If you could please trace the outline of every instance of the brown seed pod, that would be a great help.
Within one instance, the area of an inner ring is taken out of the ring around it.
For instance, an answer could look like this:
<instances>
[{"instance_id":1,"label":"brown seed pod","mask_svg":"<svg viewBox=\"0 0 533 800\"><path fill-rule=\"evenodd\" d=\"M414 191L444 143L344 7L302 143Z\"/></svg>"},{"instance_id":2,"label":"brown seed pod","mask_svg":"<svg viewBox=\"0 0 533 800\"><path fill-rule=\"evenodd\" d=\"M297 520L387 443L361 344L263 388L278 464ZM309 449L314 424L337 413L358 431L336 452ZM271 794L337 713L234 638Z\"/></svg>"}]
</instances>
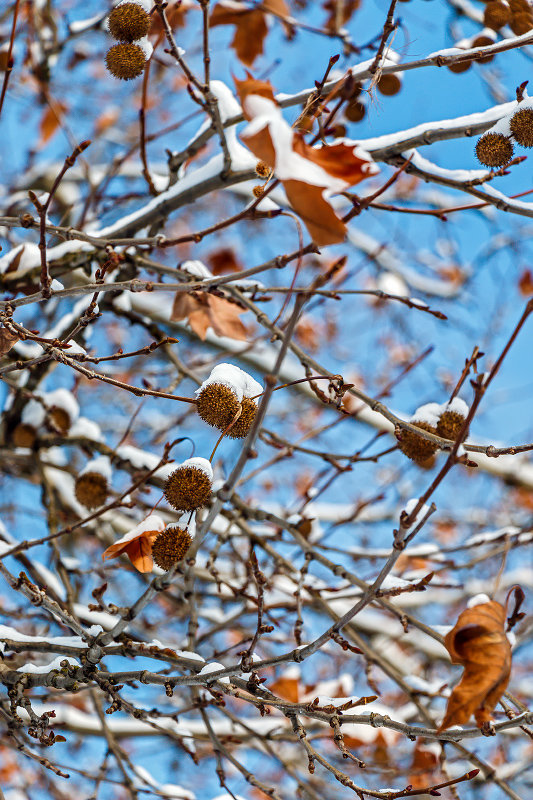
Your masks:
<instances>
[{"instance_id":1,"label":"brown seed pod","mask_svg":"<svg viewBox=\"0 0 533 800\"><path fill-rule=\"evenodd\" d=\"M377 84L377 88L380 92L382 94L386 96L392 96L397 94L401 89L402 83L400 77L393 73L382 75Z\"/></svg>"},{"instance_id":2,"label":"brown seed pod","mask_svg":"<svg viewBox=\"0 0 533 800\"><path fill-rule=\"evenodd\" d=\"M513 136L517 143L524 147L528 148L533 147L533 108L524 108L518 110L513 116L510 121L510 128Z\"/></svg>"},{"instance_id":3,"label":"brown seed pod","mask_svg":"<svg viewBox=\"0 0 533 800\"><path fill-rule=\"evenodd\" d=\"M224 384L218 383L212 383L205 386L198 395L196 401L197 411L199 415L207 424L220 430L225 430L230 424L239 410L240 404L237 396L234 391Z\"/></svg>"},{"instance_id":4,"label":"brown seed pod","mask_svg":"<svg viewBox=\"0 0 533 800\"><path fill-rule=\"evenodd\" d=\"M228 436L231 438L245 438L247 435L251 427L257 411L257 405L255 401L250 398L244 397L241 404L241 415L228 432Z\"/></svg>"},{"instance_id":5,"label":"brown seed pod","mask_svg":"<svg viewBox=\"0 0 533 800\"><path fill-rule=\"evenodd\" d=\"M493 34L494 38L484 34L480 34L472 40L472 47L485 47L495 44L496 34ZM479 63L487 63L493 60L494 56L493 54L488 54L487 56L480 58L479 57L475 60Z\"/></svg>"},{"instance_id":6,"label":"brown seed pod","mask_svg":"<svg viewBox=\"0 0 533 800\"><path fill-rule=\"evenodd\" d=\"M75 483L75 495L77 500L88 509L92 510L105 504L108 494L108 483L106 477L98 471L87 471L78 476Z\"/></svg>"},{"instance_id":7,"label":"brown seed pod","mask_svg":"<svg viewBox=\"0 0 533 800\"><path fill-rule=\"evenodd\" d=\"M345 108L344 113L345 117L351 122L357 122L361 121L364 117L366 112L366 107L361 101L357 100L352 100Z\"/></svg>"},{"instance_id":8,"label":"brown seed pod","mask_svg":"<svg viewBox=\"0 0 533 800\"><path fill-rule=\"evenodd\" d=\"M182 465L172 472L166 482L164 489L164 494L167 501L174 509L181 511L192 511L204 505L210 497L212 484L210 476L201 467Z\"/></svg>"},{"instance_id":9,"label":"brown seed pod","mask_svg":"<svg viewBox=\"0 0 533 800\"><path fill-rule=\"evenodd\" d=\"M260 161L256 163L255 171L259 178L265 179L270 176L271 170L269 166L263 161Z\"/></svg>"},{"instance_id":10,"label":"brown seed pod","mask_svg":"<svg viewBox=\"0 0 533 800\"><path fill-rule=\"evenodd\" d=\"M417 435L406 429L402 429L397 435L400 450L410 459L419 464L423 464L435 454L438 448L436 444ZM437 433L437 429L428 423L424 422L411 422L414 426L428 432Z\"/></svg>"},{"instance_id":11,"label":"brown seed pod","mask_svg":"<svg viewBox=\"0 0 533 800\"><path fill-rule=\"evenodd\" d=\"M151 22L150 16L144 8L138 2L123 2L114 8L110 13L108 19L108 27L109 31L114 38L123 42L132 42L142 38L147 35L150 28Z\"/></svg>"},{"instance_id":12,"label":"brown seed pod","mask_svg":"<svg viewBox=\"0 0 533 800\"><path fill-rule=\"evenodd\" d=\"M48 426L55 432L59 431L61 434L65 435L69 430L72 422L68 413L65 409L59 406L52 406L48 414Z\"/></svg>"},{"instance_id":13,"label":"brown seed pod","mask_svg":"<svg viewBox=\"0 0 533 800\"><path fill-rule=\"evenodd\" d=\"M533 29L533 16L528 12L520 12L512 15L509 25L510 25L511 29L515 35L523 35Z\"/></svg>"},{"instance_id":14,"label":"brown seed pod","mask_svg":"<svg viewBox=\"0 0 533 800\"><path fill-rule=\"evenodd\" d=\"M162 569L166 571L170 570L173 565L184 558L192 543L192 538L186 529L182 529L177 525L169 525L156 538L152 546L152 557L156 564Z\"/></svg>"},{"instance_id":15,"label":"brown seed pod","mask_svg":"<svg viewBox=\"0 0 533 800\"><path fill-rule=\"evenodd\" d=\"M477 157L481 164L493 168L505 166L511 159L514 151L512 142L509 137L499 133L488 132L481 136L476 145L475 151Z\"/></svg>"},{"instance_id":16,"label":"brown seed pod","mask_svg":"<svg viewBox=\"0 0 533 800\"><path fill-rule=\"evenodd\" d=\"M20 423L13 429L12 438L13 444L17 447L32 448L36 439L36 431L33 426L25 423Z\"/></svg>"},{"instance_id":17,"label":"brown seed pod","mask_svg":"<svg viewBox=\"0 0 533 800\"><path fill-rule=\"evenodd\" d=\"M259 185L255 185L252 190L254 197L259 198L263 195L264 191L264 190L263 186Z\"/></svg>"},{"instance_id":18,"label":"brown seed pod","mask_svg":"<svg viewBox=\"0 0 533 800\"><path fill-rule=\"evenodd\" d=\"M451 63L448 65L448 69L457 75L466 71L470 68L472 64L472 60L466 60L461 62Z\"/></svg>"},{"instance_id":19,"label":"brown seed pod","mask_svg":"<svg viewBox=\"0 0 533 800\"><path fill-rule=\"evenodd\" d=\"M498 32L498 30L509 22L511 17L511 10L508 4L499 0L492 0L485 6L484 17L484 25Z\"/></svg>"},{"instance_id":20,"label":"brown seed pod","mask_svg":"<svg viewBox=\"0 0 533 800\"><path fill-rule=\"evenodd\" d=\"M450 410L446 410L441 416L437 425L437 431L438 435L444 438L455 441L465 421L465 417L457 412Z\"/></svg>"},{"instance_id":21,"label":"brown seed pod","mask_svg":"<svg viewBox=\"0 0 533 800\"><path fill-rule=\"evenodd\" d=\"M124 80L131 80L141 75L144 70L146 62L146 55L144 49L137 44L127 43L120 43L111 47L106 54L106 66L109 72L115 77Z\"/></svg>"}]
</instances>

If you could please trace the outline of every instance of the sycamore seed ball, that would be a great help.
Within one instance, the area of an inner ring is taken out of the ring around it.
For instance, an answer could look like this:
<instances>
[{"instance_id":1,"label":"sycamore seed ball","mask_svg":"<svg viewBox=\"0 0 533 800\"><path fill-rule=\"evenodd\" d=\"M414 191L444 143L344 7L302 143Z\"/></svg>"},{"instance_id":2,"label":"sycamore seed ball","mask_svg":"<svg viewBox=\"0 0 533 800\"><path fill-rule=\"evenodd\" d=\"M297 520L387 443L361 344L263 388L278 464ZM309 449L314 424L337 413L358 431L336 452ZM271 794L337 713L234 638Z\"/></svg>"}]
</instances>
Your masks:
<instances>
[{"instance_id":1,"label":"sycamore seed ball","mask_svg":"<svg viewBox=\"0 0 533 800\"><path fill-rule=\"evenodd\" d=\"M492 168L503 167L511 160L514 150L511 140L503 134L489 132L481 136L476 145L475 151L477 157L481 164Z\"/></svg>"},{"instance_id":2,"label":"sycamore seed ball","mask_svg":"<svg viewBox=\"0 0 533 800\"><path fill-rule=\"evenodd\" d=\"M269 177L271 171L269 166L263 161L259 161L256 165L255 170L256 174L261 178L265 179Z\"/></svg>"},{"instance_id":3,"label":"sycamore seed ball","mask_svg":"<svg viewBox=\"0 0 533 800\"><path fill-rule=\"evenodd\" d=\"M48 419L48 425L55 433L59 432L64 435L68 432L71 426L71 420L67 411L63 408L59 406L52 406L49 412Z\"/></svg>"},{"instance_id":4,"label":"sycamore seed ball","mask_svg":"<svg viewBox=\"0 0 533 800\"><path fill-rule=\"evenodd\" d=\"M422 464L432 457L438 449L436 444L419 436L407 429L402 429L397 436L400 450L410 459L418 464ZM428 432L436 434L438 429L428 423L424 422L412 422L414 426Z\"/></svg>"},{"instance_id":5,"label":"sycamore seed ball","mask_svg":"<svg viewBox=\"0 0 533 800\"><path fill-rule=\"evenodd\" d=\"M200 417L209 425L223 431L228 427L239 410L240 404L237 396L234 391L224 384L216 383L211 383L204 387L197 397L196 402L197 411Z\"/></svg>"},{"instance_id":6,"label":"sycamore seed ball","mask_svg":"<svg viewBox=\"0 0 533 800\"><path fill-rule=\"evenodd\" d=\"M111 12L108 18L108 27L111 34L115 39L125 42L131 42L143 38L149 32L151 21L150 16L140 4L135 2L124 2L114 8Z\"/></svg>"},{"instance_id":7,"label":"sycamore seed ball","mask_svg":"<svg viewBox=\"0 0 533 800\"><path fill-rule=\"evenodd\" d=\"M37 434L34 427L26 423L19 423L13 431L12 436L13 444L17 447L32 448L35 442Z\"/></svg>"},{"instance_id":8,"label":"sycamore seed ball","mask_svg":"<svg viewBox=\"0 0 533 800\"><path fill-rule=\"evenodd\" d=\"M497 31L502 27L508 23L511 17L511 11L509 6L507 3L500 0L492 0L485 6L484 17L484 25Z\"/></svg>"},{"instance_id":9,"label":"sycamore seed ball","mask_svg":"<svg viewBox=\"0 0 533 800\"><path fill-rule=\"evenodd\" d=\"M533 108L524 108L517 111L510 120L510 128L513 136L517 143L524 147L528 148L533 147Z\"/></svg>"},{"instance_id":10,"label":"sycamore seed ball","mask_svg":"<svg viewBox=\"0 0 533 800\"><path fill-rule=\"evenodd\" d=\"M516 35L522 35L529 32L533 27L533 18L530 13L523 13L513 14L509 23L512 31Z\"/></svg>"},{"instance_id":11,"label":"sycamore seed ball","mask_svg":"<svg viewBox=\"0 0 533 800\"><path fill-rule=\"evenodd\" d=\"M176 525L172 525L165 528L156 538L152 547L152 557L156 564L162 569L166 571L170 570L173 565L184 558L192 543L192 539L187 530L183 529Z\"/></svg>"},{"instance_id":12,"label":"sycamore seed ball","mask_svg":"<svg viewBox=\"0 0 533 800\"><path fill-rule=\"evenodd\" d=\"M446 410L441 416L437 425L437 434L443 438L455 441L458 435L461 430L465 420L464 416L455 411Z\"/></svg>"},{"instance_id":13,"label":"sycamore seed ball","mask_svg":"<svg viewBox=\"0 0 533 800\"><path fill-rule=\"evenodd\" d=\"M105 504L108 494L108 485L106 477L102 473L95 471L88 471L79 476L75 483L75 495L77 500L88 509L92 510Z\"/></svg>"},{"instance_id":14,"label":"sycamore seed ball","mask_svg":"<svg viewBox=\"0 0 533 800\"><path fill-rule=\"evenodd\" d=\"M257 404L253 399L244 397L241 404L241 415L228 432L228 436L231 438L245 438L249 431L255 418L257 410Z\"/></svg>"},{"instance_id":15,"label":"sycamore seed ball","mask_svg":"<svg viewBox=\"0 0 533 800\"><path fill-rule=\"evenodd\" d=\"M181 511L192 511L204 505L209 499L211 492L211 479L205 471L195 466L181 466L172 472L166 482L164 489L164 495L170 505L175 509Z\"/></svg>"},{"instance_id":16,"label":"sycamore seed ball","mask_svg":"<svg viewBox=\"0 0 533 800\"><path fill-rule=\"evenodd\" d=\"M382 94L386 96L392 96L397 94L401 89L401 78L397 75L392 73L383 75L382 76L377 83L377 88L380 92Z\"/></svg>"},{"instance_id":17,"label":"sycamore seed ball","mask_svg":"<svg viewBox=\"0 0 533 800\"><path fill-rule=\"evenodd\" d=\"M143 49L139 45L130 43L119 43L110 48L106 55L106 66L108 70L114 77L124 80L131 80L141 75L145 67L146 61L146 55Z\"/></svg>"}]
</instances>

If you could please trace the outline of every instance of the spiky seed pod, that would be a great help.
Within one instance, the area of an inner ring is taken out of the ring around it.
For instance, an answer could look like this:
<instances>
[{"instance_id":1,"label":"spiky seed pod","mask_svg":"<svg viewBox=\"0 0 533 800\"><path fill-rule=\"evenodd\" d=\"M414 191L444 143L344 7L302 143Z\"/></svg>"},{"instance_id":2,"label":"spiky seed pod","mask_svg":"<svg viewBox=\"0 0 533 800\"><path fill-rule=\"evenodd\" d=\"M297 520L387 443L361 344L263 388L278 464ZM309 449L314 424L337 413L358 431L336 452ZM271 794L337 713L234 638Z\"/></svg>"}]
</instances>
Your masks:
<instances>
[{"instance_id":1,"label":"spiky seed pod","mask_svg":"<svg viewBox=\"0 0 533 800\"><path fill-rule=\"evenodd\" d=\"M258 176L259 177L264 179L268 178L271 172L270 167L263 161L258 161L255 167L255 171Z\"/></svg>"},{"instance_id":2,"label":"spiky seed pod","mask_svg":"<svg viewBox=\"0 0 533 800\"><path fill-rule=\"evenodd\" d=\"M432 457L437 451L437 445L417 435L406 429L402 429L398 435L399 448L407 457L418 464L422 464ZM428 432L437 433L437 428L425 422L412 422L414 426Z\"/></svg>"},{"instance_id":3,"label":"spiky seed pod","mask_svg":"<svg viewBox=\"0 0 533 800\"><path fill-rule=\"evenodd\" d=\"M131 42L143 38L148 32L150 28L151 20L150 16L142 6L136 2L123 2L114 8L110 13L108 19L108 27L109 31L114 38L123 42Z\"/></svg>"},{"instance_id":4,"label":"spiky seed pod","mask_svg":"<svg viewBox=\"0 0 533 800\"><path fill-rule=\"evenodd\" d=\"M211 383L204 387L198 396L196 401L197 411L199 415L207 424L220 430L225 430L230 424L239 410L240 404L236 394L226 385L219 383Z\"/></svg>"},{"instance_id":5,"label":"spiky seed pod","mask_svg":"<svg viewBox=\"0 0 533 800\"><path fill-rule=\"evenodd\" d=\"M257 410L257 405L255 401L250 398L244 397L241 404L241 414L236 422L228 432L228 436L231 438L245 438L249 431L254 420Z\"/></svg>"},{"instance_id":6,"label":"spiky seed pod","mask_svg":"<svg viewBox=\"0 0 533 800\"><path fill-rule=\"evenodd\" d=\"M517 111L510 120L510 128L513 136L517 143L524 147L528 148L533 147L533 108L524 108Z\"/></svg>"},{"instance_id":7,"label":"spiky seed pod","mask_svg":"<svg viewBox=\"0 0 533 800\"><path fill-rule=\"evenodd\" d=\"M477 157L481 164L493 168L505 166L512 158L514 150L512 142L510 138L500 133L495 133L489 132L481 136L476 145L475 151Z\"/></svg>"},{"instance_id":8,"label":"spiky seed pod","mask_svg":"<svg viewBox=\"0 0 533 800\"><path fill-rule=\"evenodd\" d=\"M521 12L512 16L509 24L512 30L515 35L522 35L529 32L533 27L533 16L529 13L523 13Z\"/></svg>"},{"instance_id":9,"label":"spiky seed pod","mask_svg":"<svg viewBox=\"0 0 533 800\"><path fill-rule=\"evenodd\" d=\"M167 501L174 509L181 511L193 511L205 504L210 497L212 484L209 475L202 469L192 466L181 466L172 472L166 482L164 489L164 494Z\"/></svg>"},{"instance_id":10,"label":"spiky seed pod","mask_svg":"<svg viewBox=\"0 0 533 800\"><path fill-rule=\"evenodd\" d=\"M486 5L484 13L484 25L496 31L508 23L511 17L511 11L509 5L505 2L501 2L501 0L490 0L490 2Z\"/></svg>"},{"instance_id":11,"label":"spiky seed pod","mask_svg":"<svg viewBox=\"0 0 533 800\"><path fill-rule=\"evenodd\" d=\"M36 439L36 431L33 426L25 423L19 423L13 431L12 436L13 444L17 447L32 448Z\"/></svg>"},{"instance_id":12,"label":"spiky seed pod","mask_svg":"<svg viewBox=\"0 0 533 800\"><path fill-rule=\"evenodd\" d=\"M165 528L156 538L152 546L152 557L156 564L162 569L166 571L170 570L173 565L184 558L192 543L192 538L186 529L183 529L176 525L172 525Z\"/></svg>"},{"instance_id":13,"label":"spiky seed pod","mask_svg":"<svg viewBox=\"0 0 533 800\"><path fill-rule=\"evenodd\" d=\"M396 95L401 89L402 82L399 76L392 73L388 74L382 75L377 84L377 88L381 94L388 96Z\"/></svg>"},{"instance_id":14,"label":"spiky seed pod","mask_svg":"<svg viewBox=\"0 0 533 800\"><path fill-rule=\"evenodd\" d=\"M100 507L105 504L108 494L108 483L106 477L99 472L87 471L77 477L75 484L75 495L77 500L85 507L90 510Z\"/></svg>"},{"instance_id":15,"label":"spiky seed pod","mask_svg":"<svg viewBox=\"0 0 533 800\"><path fill-rule=\"evenodd\" d=\"M71 426L71 420L69 414L65 409L59 406L52 406L48 415L48 424L51 429L64 435L68 432Z\"/></svg>"},{"instance_id":16,"label":"spiky seed pod","mask_svg":"<svg viewBox=\"0 0 533 800\"><path fill-rule=\"evenodd\" d=\"M263 186L259 185L255 185L252 190L254 197L259 198L263 195L264 191Z\"/></svg>"},{"instance_id":17,"label":"spiky seed pod","mask_svg":"<svg viewBox=\"0 0 533 800\"><path fill-rule=\"evenodd\" d=\"M438 435L444 438L455 441L465 421L465 417L457 412L450 410L446 410L441 416L437 425L437 431Z\"/></svg>"},{"instance_id":18,"label":"spiky seed pod","mask_svg":"<svg viewBox=\"0 0 533 800\"><path fill-rule=\"evenodd\" d=\"M124 80L131 80L141 75L145 67L146 61L146 53L139 45L130 43L120 43L111 47L106 54L106 66L109 72L115 77Z\"/></svg>"}]
</instances>

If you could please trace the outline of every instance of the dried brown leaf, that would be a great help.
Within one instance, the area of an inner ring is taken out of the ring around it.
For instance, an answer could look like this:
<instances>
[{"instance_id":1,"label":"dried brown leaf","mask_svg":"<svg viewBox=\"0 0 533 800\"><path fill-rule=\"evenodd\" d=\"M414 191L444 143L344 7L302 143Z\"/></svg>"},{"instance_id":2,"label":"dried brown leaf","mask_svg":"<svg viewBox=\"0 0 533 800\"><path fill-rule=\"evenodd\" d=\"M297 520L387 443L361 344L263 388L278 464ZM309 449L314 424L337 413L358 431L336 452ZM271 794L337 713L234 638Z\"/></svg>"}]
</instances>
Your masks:
<instances>
[{"instance_id":1,"label":"dried brown leaf","mask_svg":"<svg viewBox=\"0 0 533 800\"><path fill-rule=\"evenodd\" d=\"M11 348L18 339L18 336L6 328L2 326L0 329L0 356L5 355Z\"/></svg>"},{"instance_id":2,"label":"dried brown leaf","mask_svg":"<svg viewBox=\"0 0 533 800\"><path fill-rule=\"evenodd\" d=\"M473 713L478 727L491 720L491 713L508 685L511 668L511 648L505 632L506 610L501 604L495 601L490 601L466 609L461 613L455 626L445 637L445 645L454 664L460 664L465 668L460 682L453 690L447 704L446 713L439 730L444 730L454 725L461 725L467 722Z\"/></svg>"},{"instance_id":3,"label":"dried brown leaf","mask_svg":"<svg viewBox=\"0 0 533 800\"><path fill-rule=\"evenodd\" d=\"M234 339L247 340L247 330L239 318L246 310L236 304L222 298L203 292L194 292L189 294L181 293L176 294L171 315L171 320L178 320L187 319L192 330L200 337L204 341L210 326L216 334Z\"/></svg>"}]
</instances>

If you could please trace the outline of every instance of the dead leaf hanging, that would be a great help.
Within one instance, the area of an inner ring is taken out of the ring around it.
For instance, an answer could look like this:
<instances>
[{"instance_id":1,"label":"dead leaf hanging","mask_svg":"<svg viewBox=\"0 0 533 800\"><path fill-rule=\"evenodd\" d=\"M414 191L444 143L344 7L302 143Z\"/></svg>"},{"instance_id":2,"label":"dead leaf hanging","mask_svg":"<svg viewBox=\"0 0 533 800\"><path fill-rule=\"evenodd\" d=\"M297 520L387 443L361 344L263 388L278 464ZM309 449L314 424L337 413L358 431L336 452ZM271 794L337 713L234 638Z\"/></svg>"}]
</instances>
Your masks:
<instances>
[{"instance_id":1,"label":"dead leaf hanging","mask_svg":"<svg viewBox=\"0 0 533 800\"><path fill-rule=\"evenodd\" d=\"M251 121L240 137L258 159L265 162L274 172L275 177L282 183L291 206L303 220L315 243L320 246L342 242L346 234L346 225L335 212L330 199L332 195L342 192L379 171L371 156L356 144L345 140L316 148L307 144L300 133L293 130L283 117L281 111L274 98L270 84L257 81L250 76L245 81L235 81L245 117Z\"/></svg>"},{"instance_id":2,"label":"dead leaf hanging","mask_svg":"<svg viewBox=\"0 0 533 800\"><path fill-rule=\"evenodd\" d=\"M497 601L489 601L466 609L461 613L455 626L446 636L444 643L454 664L460 664L465 668L460 682L454 689L449 697L445 715L439 730L444 730L452 726L466 724L473 713L478 727L491 720L491 713L508 685L511 668L511 647L505 633L506 609Z\"/></svg>"},{"instance_id":3,"label":"dead leaf hanging","mask_svg":"<svg viewBox=\"0 0 533 800\"><path fill-rule=\"evenodd\" d=\"M279 16L288 16L290 11L283 0L265 0L261 8L249 8L245 7L239 8L235 2L227 2L221 1L213 9L210 19L210 27L221 25L235 25L235 32L231 45L240 61L250 67L257 57L263 53L263 47L269 28L265 12L270 11Z\"/></svg>"},{"instance_id":4,"label":"dead leaf hanging","mask_svg":"<svg viewBox=\"0 0 533 800\"><path fill-rule=\"evenodd\" d=\"M171 316L171 320L177 321L187 319L191 328L201 340L205 340L208 329L212 328L217 335L245 341L247 337L247 331L239 316L247 311L235 303L205 292L193 292L189 293L179 292L175 295Z\"/></svg>"}]
</instances>

